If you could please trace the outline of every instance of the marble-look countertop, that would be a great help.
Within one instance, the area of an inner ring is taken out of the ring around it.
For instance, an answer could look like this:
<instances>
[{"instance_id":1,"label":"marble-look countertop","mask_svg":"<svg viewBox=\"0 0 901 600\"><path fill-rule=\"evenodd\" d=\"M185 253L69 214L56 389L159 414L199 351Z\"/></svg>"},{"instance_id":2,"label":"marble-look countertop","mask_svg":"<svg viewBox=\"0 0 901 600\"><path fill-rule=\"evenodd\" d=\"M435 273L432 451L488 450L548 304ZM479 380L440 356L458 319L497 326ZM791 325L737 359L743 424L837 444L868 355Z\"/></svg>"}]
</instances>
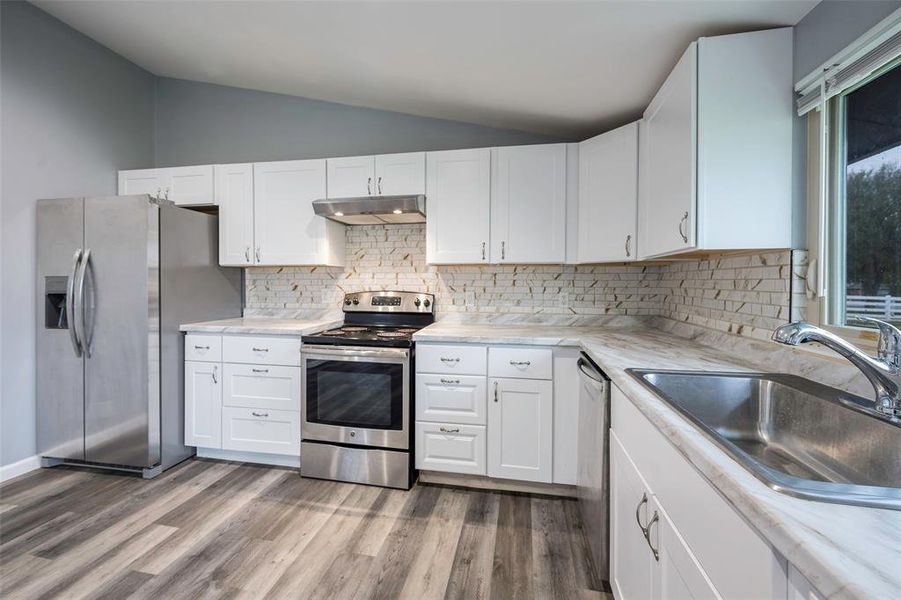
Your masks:
<instances>
[{"instance_id":1,"label":"marble-look countertop","mask_svg":"<svg viewBox=\"0 0 901 600\"><path fill-rule=\"evenodd\" d=\"M246 317L242 318L225 319L180 325L180 332L238 334L291 335L295 336L312 334L342 325L343 319L294 319L263 317Z\"/></svg>"},{"instance_id":2,"label":"marble-look countertop","mask_svg":"<svg viewBox=\"0 0 901 600\"><path fill-rule=\"evenodd\" d=\"M644 325L592 327L567 327L532 325L444 324L439 322L415 334L416 341L579 346L604 370L615 384L748 522L828 599L897 599L901 593L901 511L831 504L794 498L774 491L758 480L673 409L624 371L629 368L717 370L754 370L760 359L754 360Z\"/></svg>"}]
</instances>

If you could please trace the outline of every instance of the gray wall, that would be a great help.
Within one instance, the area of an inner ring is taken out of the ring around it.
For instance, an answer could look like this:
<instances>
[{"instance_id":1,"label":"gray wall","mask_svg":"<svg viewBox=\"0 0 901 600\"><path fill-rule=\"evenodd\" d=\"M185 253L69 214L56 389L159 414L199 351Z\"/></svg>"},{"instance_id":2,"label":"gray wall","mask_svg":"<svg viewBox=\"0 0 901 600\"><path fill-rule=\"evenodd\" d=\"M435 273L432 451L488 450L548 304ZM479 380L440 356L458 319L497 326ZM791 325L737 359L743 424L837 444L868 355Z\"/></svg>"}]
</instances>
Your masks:
<instances>
[{"instance_id":1,"label":"gray wall","mask_svg":"<svg viewBox=\"0 0 901 600\"><path fill-rule=\"evenodd\" d=\"M825 0L812 9L795 27L793 68L796 81L805 76L852 42L865 32L894 11L901 7L901 0Z\"/></svg>"},{"instance_id":2,"label":"gray wall","mask_svg":"<svg viewBox=\"0 0 901 600\"><path fill-rule=\"evenodd\" d=\"M35 216L35 200L45 197L116 194L116 170L152 165L155 77L29 4L5 1L0 4L0 141L2 152L0 202L0 363L0 465L7 465L35 454Z\"/></svg>"},{"instance_id":3,"label":"gray wall","mask_svg":"<svg viewBox=\"0 0 901 600\"><path fill-rule=\"evenodd\" d=\"M156 166L167 166L312 158L501 145L507 145L561 141L540 135L373 109L363 108L290 96L161 77L158 82Z\"/></svg>"}]
</instances>

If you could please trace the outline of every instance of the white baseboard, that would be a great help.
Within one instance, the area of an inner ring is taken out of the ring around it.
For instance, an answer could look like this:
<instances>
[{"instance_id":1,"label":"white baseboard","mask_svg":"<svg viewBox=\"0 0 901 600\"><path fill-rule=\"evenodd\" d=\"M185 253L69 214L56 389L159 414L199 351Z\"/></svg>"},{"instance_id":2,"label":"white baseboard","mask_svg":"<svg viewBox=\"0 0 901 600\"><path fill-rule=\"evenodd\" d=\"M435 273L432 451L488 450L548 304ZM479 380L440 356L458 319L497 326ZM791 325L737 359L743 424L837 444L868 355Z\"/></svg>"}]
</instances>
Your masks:
<instances>
[{"instance_id":1,"label":"white baseboard","mask_svg":"<svg viewBox=\"0 0 901 600\"><path fill-rule=\"evenodd\" d=\"M295 456L281 455L265 453L226 450L197 447L197 458L205 458L253 463L285 467L300 468L300 456Z\"/></svg>"},{"instance_id":2,"label":"white baseboard","mask_svg":"<svg viewBox=\"0 0 901 600\"><path fill-rule=\"evenodd\" d=\"M41 465L39 456L35 455L4 466L0 466L0 483L3 483L34 470L38 469Z\"/></svg>"}]
</instances>

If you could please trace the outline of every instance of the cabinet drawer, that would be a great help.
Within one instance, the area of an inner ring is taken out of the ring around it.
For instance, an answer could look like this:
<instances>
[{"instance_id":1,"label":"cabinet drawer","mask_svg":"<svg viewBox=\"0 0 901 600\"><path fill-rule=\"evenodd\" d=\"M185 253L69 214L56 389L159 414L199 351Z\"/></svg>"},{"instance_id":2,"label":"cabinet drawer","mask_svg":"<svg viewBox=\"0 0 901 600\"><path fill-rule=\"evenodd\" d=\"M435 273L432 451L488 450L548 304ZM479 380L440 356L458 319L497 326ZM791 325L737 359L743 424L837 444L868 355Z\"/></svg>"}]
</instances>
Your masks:
<instances>
[{"instance_id":1,"label":"cabinet drawer","mask_svg":"<svg viewBox=\"0 0 901 600\"><path fill-rule=\"evenodd\" d=\"M416 440L415 461L417 469L479 475L486 475L486 426L481 426L416 422Z\"/></svg>"},{"instance_id":2,"label":"cabinet drawer","mask_svg":"<svg viewBox=\"0 0 901 600\"><path fill-rule=\"evenodd\" d=\"M485 375L487 371L487 346L463 345L424 344L417 345L416 352L417 372L426 373L438 373L476 375Z\"/></svg>"},{"instance_id":3,"label":"cabinet drawer","mask_svg":"<svg viewBox=\"0 0 901 600\"><path fill-rule=\"evenodd\" d=\"M263 365L258 366L242 364L224 363L223 368L225 388L224 386L223 404L227 406L295 411L300 411L300 391L301 374L300 367L290 367Z\"/></svg>"},{"instance_id":4,"label":"cabinet drawer","mask_svg":"<svg viewBox=\"0 0 901 600\"><path fill-rule=\"evenodd\" d=\"M482 376L472 376L425 374L417 374L416 379L416 418L420 421L447 422L480 425L486 425L486 378Z\"/></svg>"},{"instance_id":5,"label":"cabinet drawer","mask_svg":"<svg viewBox=\"0 0 901 600\"><path fill-rule=\"evenodd\" d=\"M223 336L222 349L223 362L272 365L295 366L300 366L300 352L301 342L300 338L282 337L248 336Z\"/></svg>"},{"instance_id":6,"label":"cabinet drawer","mask_svg":"<svg viewBox=\"0 0 901 600\"><path fill-rule=\"evenodd\" d=\"M300 455L300 413L295 411L286 411L237 407L223 407L222 448L226 450L232 450L291 455Z\"/></svg>"},{"instance_id":7,"label":"cabinet drawer","mask_svg":"<svg viewBox=\"0 0 901 600\"><path fill-rule=\"evenodd\" d=\"M222 336L218 335L190 334L185 335L185 361L221 362L222 358Z\"/></svg>"},{"instance_id":8,"label":"cabinet drawer","mask_svg":"<svg viewBox=\"0 0 901 600\"><path fill-rule=\"evenodd\" d=\"M552 379L552 350L548 348L502 347L491 347L488 354L489 376L493 377L539 379Z\"/></svg>"}]
</instances>

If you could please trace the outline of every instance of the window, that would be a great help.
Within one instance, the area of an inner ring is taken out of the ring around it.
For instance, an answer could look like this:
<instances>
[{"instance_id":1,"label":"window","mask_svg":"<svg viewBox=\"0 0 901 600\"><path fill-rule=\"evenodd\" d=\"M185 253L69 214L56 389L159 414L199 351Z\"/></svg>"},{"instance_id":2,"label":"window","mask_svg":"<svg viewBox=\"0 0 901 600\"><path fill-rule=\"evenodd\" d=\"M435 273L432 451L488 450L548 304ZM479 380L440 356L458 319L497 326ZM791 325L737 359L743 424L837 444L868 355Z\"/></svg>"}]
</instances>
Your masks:
<instances>
[{"instance_id":1,"label":"window","mask_svg":"<svg viewBox=\"0 0 901 600\"><path fill-rule=\"evenodd\" d=\"M855 86L831 98L827 106L831 127L829 203L828 262L825 322L834 326L868 326L858 317L874 317L901 325L901 61L896 61Z\"/></svg>"}]
</instances>

